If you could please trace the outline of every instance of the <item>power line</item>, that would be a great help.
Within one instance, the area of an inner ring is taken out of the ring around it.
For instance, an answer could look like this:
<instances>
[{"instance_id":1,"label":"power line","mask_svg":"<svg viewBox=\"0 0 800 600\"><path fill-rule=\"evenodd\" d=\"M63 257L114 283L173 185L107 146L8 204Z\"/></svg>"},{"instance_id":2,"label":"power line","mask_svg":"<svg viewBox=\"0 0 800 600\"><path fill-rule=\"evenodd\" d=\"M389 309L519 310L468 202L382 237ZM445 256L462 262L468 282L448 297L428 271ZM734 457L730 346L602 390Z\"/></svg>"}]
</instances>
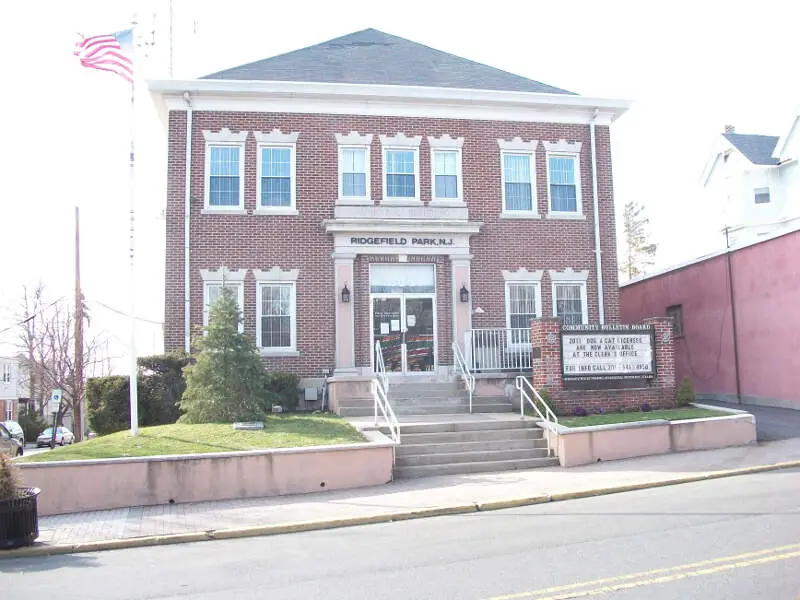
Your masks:
<instances>
[{"instance_id":1,"label":"power line","mask_svg":"<svg viewBox=\"0 0 800 600\"><path fill-rule=\"evenodd\" d=\"M95 303L108 310L122 316L129 317L129 313L127 313L109 306L99 301L94 300L90 303ZM163 322L159 321L152 320L140 317L133 317L138 321L159 325L163 326Z\"/></svg>"}]
</instances>

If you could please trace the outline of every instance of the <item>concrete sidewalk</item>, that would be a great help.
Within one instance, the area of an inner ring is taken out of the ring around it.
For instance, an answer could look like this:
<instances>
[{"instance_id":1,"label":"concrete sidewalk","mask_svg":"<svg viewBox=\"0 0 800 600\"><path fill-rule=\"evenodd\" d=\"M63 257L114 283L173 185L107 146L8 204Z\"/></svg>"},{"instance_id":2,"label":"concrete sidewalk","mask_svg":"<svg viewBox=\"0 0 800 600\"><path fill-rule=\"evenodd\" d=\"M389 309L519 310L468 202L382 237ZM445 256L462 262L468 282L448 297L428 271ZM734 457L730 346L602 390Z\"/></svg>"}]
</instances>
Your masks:
<instances>
[{"instance_id":1,"label":"concrete sidewalk","mask_svg":"<svg viewBox=\"0 0 800 600\"><path fill-rule=\"evenodd\" d=\"M800 467L800 438L749 446L707 451L679 453L602 463L568 469L557 467L495 473L450 476L400 481L378 487L292 496L130 508L80 513L40 518L40 537L35 547L0 553L0 557L59 553L138 546L327 528L345 525L416 518L433 514L454 514L566 499L573 495L579 497L682 482L688 480L737 474L735 470L780 464Z\"/></svg>"}]
</instances>

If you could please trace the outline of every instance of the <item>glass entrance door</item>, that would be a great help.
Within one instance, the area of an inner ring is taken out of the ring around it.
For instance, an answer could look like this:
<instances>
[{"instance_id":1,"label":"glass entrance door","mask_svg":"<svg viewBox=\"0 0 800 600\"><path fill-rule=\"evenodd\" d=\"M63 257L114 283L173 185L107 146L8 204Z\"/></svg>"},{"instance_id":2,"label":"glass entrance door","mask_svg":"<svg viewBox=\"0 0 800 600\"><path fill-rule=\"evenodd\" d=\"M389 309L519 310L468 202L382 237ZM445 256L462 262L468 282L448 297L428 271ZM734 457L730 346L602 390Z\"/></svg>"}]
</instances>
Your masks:
<instances>
[{"instance_id":1,"label":"glass entrance door","mask_svg":"<svg viewBox=\"0 0 800 600\"><path fill-rule=\"evenodd\" d=\"M400 373L423 373L435 370L435 321L434 300L431 295L403 294L373 297L373 340L381 342L382 353L387 372Z\"/></svg>"}]
</instances>

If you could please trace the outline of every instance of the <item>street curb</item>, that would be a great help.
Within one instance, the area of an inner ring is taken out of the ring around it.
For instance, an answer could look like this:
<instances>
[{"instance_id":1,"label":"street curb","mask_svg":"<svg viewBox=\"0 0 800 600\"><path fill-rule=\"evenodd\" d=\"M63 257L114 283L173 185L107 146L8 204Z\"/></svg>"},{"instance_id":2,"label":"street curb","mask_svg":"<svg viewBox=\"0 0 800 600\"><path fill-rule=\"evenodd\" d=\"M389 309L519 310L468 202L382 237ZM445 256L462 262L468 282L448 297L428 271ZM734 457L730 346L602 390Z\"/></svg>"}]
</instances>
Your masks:
<instances>
[{"instance_id":1,"label":"street curb","mask_svg":"<svg viewBox=\"0 0 800 600\"><path fill-rule=\"evenodd\" d=\"M568 500L586 498L668 486L800 467L800 460L739 468L663 480L521 498L402 511L369 516L257 526L242 528L109 540L71 544L42 544L10 550L0 551L0 559L25 558L177 544L228 539L276 535L418 519L507 509Z\"/></svg>"}]
</instances>

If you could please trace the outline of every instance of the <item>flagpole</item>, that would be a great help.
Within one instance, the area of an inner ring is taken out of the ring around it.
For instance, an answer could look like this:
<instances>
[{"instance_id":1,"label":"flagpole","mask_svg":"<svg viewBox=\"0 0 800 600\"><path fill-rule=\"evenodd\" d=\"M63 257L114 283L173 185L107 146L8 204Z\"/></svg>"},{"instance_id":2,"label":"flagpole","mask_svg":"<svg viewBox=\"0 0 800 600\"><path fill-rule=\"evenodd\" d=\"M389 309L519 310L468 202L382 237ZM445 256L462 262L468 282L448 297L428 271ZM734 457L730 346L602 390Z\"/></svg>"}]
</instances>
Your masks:
<instances>
[{"instance_id":1,"label":"flagpole","mask_svg":"<svg viewBox=\"0 0 800 600\"><path fill-rule=\"evenodd\" d=\"M138 436L138 392L137 379L138 371L136 345L135 294L136 294L134 248L135 196L135 84L131 81L130 114L129 197L130 238L129 242L130 256L130 312L129 317L130 339L130 360L129 389L130 411L130 427L132 436ZM135 28L131 33L134 49L135 47Z\"/></svg>"}]
</instances>

